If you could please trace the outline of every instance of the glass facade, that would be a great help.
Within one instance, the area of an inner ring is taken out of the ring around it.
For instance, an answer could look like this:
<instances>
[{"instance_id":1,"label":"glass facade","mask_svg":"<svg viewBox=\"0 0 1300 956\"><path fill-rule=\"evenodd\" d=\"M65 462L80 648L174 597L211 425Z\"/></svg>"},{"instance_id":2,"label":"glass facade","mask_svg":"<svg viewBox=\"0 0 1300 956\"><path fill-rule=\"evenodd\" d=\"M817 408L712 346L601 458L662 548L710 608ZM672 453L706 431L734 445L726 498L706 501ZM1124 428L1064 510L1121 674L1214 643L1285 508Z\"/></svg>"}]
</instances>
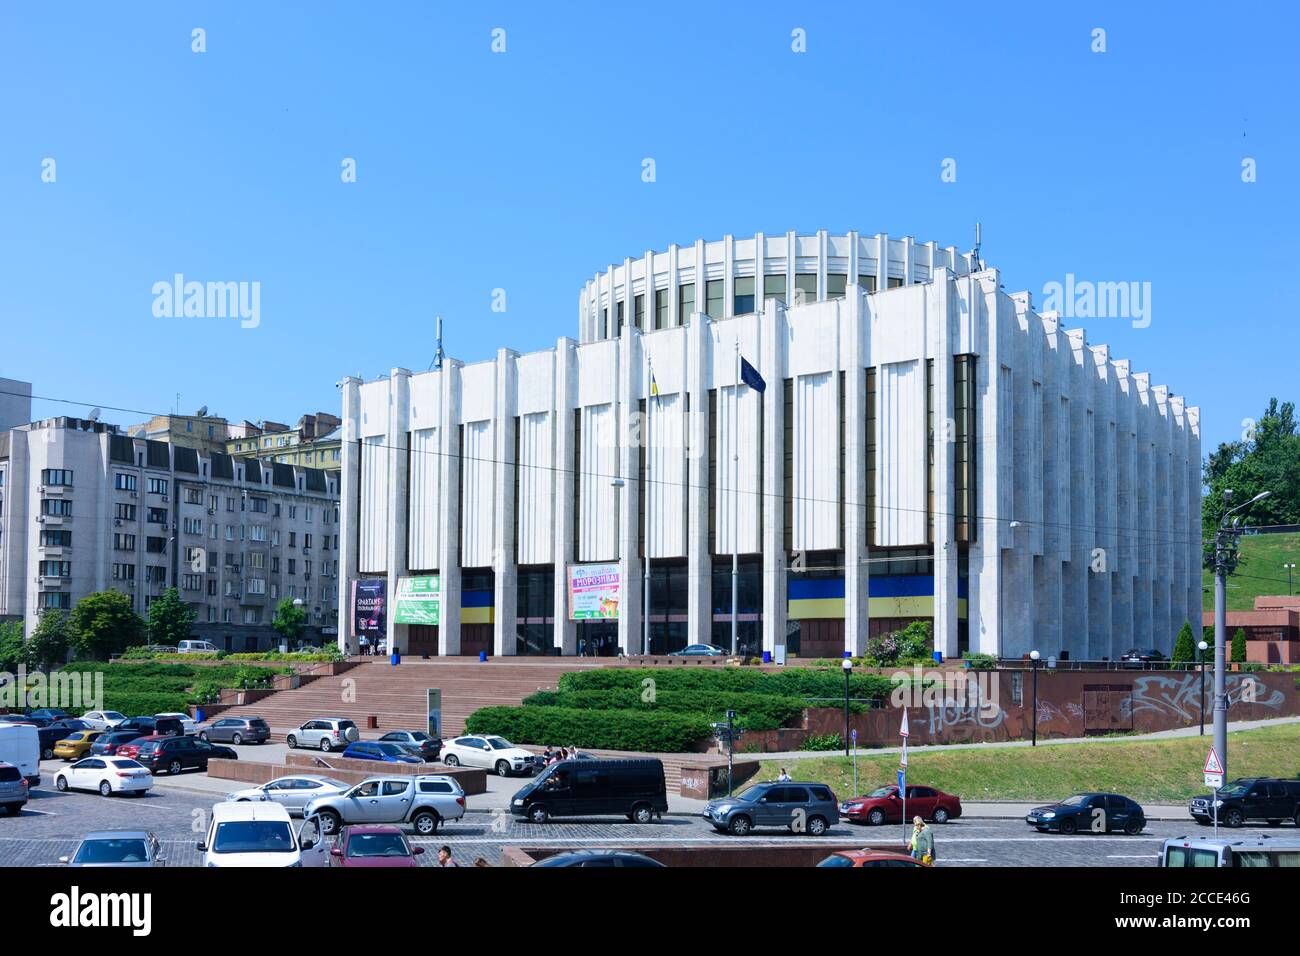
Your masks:
<instances>
[{"instance_id":1,"label":"glass facade","mask_svg":"<svg viewBox=\"0 0 1300 956\"><path fill-rule=\"evenodd\" d=\"M755 309L755 277L738 277L734 280L733 311L735 315L744 315L753 313Z\"/></svg>"},{"instance_id":2,"label":"glass facade","mask_svg":"<svg viewBox=\"0 0 1300 956\"><path fill-rule=\"evenodd\" d=\"M720 279L706 281L706 295L705 314L716 320L724 317L724 280Z\"/></svg>"}]
</instances>

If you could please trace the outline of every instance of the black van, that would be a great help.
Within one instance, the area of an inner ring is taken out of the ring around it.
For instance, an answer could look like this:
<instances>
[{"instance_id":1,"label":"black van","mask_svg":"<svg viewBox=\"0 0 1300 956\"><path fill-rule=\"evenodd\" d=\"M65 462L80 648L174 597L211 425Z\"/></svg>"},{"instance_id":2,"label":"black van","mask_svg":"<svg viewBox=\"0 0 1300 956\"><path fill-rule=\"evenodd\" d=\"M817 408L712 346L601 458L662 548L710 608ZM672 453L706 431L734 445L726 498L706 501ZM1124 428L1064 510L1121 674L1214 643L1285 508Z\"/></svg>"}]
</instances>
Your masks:
<instances>
[{"instance_id":1,"label":"black van","mask_svg":"<svg viewBox=\"0 0 1300 956\"><path fill-rule=\"evenodd\" d=\"M659 759L587 759L562 761L546 768L515 794L511 804L512 814L537 823L545 823L549 818L620 814L637 823L647 823L668 810L663 765Z\"/></svg>"}]
</instances>

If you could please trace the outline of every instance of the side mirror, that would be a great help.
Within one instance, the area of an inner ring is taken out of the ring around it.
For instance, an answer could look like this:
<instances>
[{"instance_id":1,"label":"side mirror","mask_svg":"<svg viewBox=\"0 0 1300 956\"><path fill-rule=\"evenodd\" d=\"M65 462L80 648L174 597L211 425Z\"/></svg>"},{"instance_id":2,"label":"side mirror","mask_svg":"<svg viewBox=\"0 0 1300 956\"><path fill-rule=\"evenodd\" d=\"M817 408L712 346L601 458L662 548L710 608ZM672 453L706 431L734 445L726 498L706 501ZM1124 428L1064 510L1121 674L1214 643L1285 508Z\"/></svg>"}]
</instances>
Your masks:
<instances>
[{"instance_id":1,"label":"side mirror","mask_svg":"<svg viewBox=\"0 0 1300 956\"><path fill-rule=\"evenodd\" d=\"M330 851L330 855L336 857L342 857L343 855L341 848L337 847L333 847Z\"/></svg>"},{"instance_id":2,"label":"side mirror","mask_svg":"<svg viewBox=\"0 0 1300 956\"><path fill-rule=\"evenodd\" d=\"M201 852L207 852L207 846L205 842L196 842L196 849Z\"/></svg>"},{"instance_id":3,"label":"side mirror","mask_svg":"<svg viewBox=\"0 0 1300 956\"><path fill-rule=\"evenodd\" d=\"M69 863L70 859L68 856L61 856L58 858L58 862L65 865Z\"/></svg>"},{"instance_id":4,"label":"side mirror","mask_svg":"<svg viewBox=\"0 0 1300 956\"><path fill-rule=\"evenodd\" d=\"M412 855L415 856L423 854L425 852L425 848L422 846L416 846L412 848Z\"/></svg>"}]
</instances>

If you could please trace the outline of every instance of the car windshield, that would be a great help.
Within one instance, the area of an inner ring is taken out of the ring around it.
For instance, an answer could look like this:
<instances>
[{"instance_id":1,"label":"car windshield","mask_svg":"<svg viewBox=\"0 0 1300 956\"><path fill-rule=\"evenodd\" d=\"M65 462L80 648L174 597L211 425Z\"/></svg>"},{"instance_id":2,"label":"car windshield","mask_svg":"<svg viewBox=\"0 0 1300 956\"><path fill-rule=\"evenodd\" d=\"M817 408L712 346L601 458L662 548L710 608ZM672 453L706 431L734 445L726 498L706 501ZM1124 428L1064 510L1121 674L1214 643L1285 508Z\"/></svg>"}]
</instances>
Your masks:
<instances>
[{"instance_id":1,"label":"car windshield","mask_svg":"<svg viewBox=\"0 0 1300 956\"><path fill-rule=\"evenodd\" d=\"M293 851L295 846L291 829L288 823L272 821L231 821L218 824L212 850L216 853L288 853Z\"/></svg>"},{"instance_id":2,"label":"car windshield","mask_svg":"<svg viewBox=\"0 0 1300 956\"><path fill-rule=\"evenodd\" d=\"M1219 796L1234 797L1244 796L1249 791L1250 783L1239 781L1233 781L1225 787L1220 789Z\"/></svg>"},{"instance_id":3,"label":"car windshield","mask_svg":"<svg viewBox=\"0 0 1300 956\"><path fill-rule=\"evenodd\" d=\"M504 739L499 737L488 737L486 740L492 748L498 750L509 749L513 749L513 745Z\"/></svg>"},{"instance_id":4,"label":"car windshield","mask_svg":"<svg viewBox=\"0 0 1300 956\"><path fill-rule=\"evenodd\" d=\"M372 833L368 834L354 834L348 839L347 854L351 858L405 857L410 855L408 848L402 835L397 833Z\"/></svg>"},{"instance_id":5,"label":"car windshield","mask_svg":"<svg viewBox=\"0 0 1300 956\"><path fill-rule=\"evenodd\" d=\"M113 766L120 769L143 769L142 765L135 760L127 759L115 759L108 762Z\"/></svg>"},{"instance_id":6,"label":"car windshield","mask_svg":"<svg viewBox=\"0 0 1300 956\"><path fill-rule=\"evenodd\" d=\"M122 720L126 718L121 713L109 711L103 714L103 718L110 720Z\"/></svg>"},{"instance_id":7,"label":"car windshield","mask_svg":"<svg viewBox=\"0 0 1300 956\"><path fill-rule=\"evenodd\" d=\"M765 785L757 785L749 788L732 799L748 802L752 802L760 798L766 791Z\"/></svg>"},{"instance_id":8,"label":"car windshield","mask_svg":"<svg viewBox=\"0 0 1300 956\"><path fill-rule=\"evenodd\" d=\"M341 790L347 789L347 784L333 778L320 778L319 783L313 782L313 786L319 785L322 786L329 786Z\"/></svg>"},{"instance_id":9,"label":"car windshield","mask_svg":"<svg viewBox=\"0 0 1300 956\"><path fill-rule=\"evenodd\" d=\"M339 729L346 730L350 728L355 728L356 726L354 722L350 720L342 720L338 722Z\"/></svg>"},{"instance_id":10,"label":"car windshield","mask_svg":"<svg viewBox=\"0 0 1300 956\"><path fill-rule=\"evenodd\" d=\"M404 753L403 749L394 743L378 743L374 746L381 752L390 756L399 756Z\"/></svg>"},{"instance_id":11,"label":"car windshield","mask_svg":"<svg viewBox=\"0 0 1300 956\"><path fill-rule=\"evenodd\" d=\"M77 851L72 862L79 864L92 864L145 862L149 859L145 840L135 838L125 839L100 839L83 841Z\"/></svg>"},{"instance_id":12,"label":"car windshield","mask_svg":"<svg viewBox=\"0 0 1300 956\"><path fill-rule=\"evenodd\" d=\"M1061 801L1060 806L1081 806L1092 796L1088 794L1076 794Z\"/></svg>"},{"instance_id":13,"label":"car windshield","mask_svg":"<svg viewBox=\"0 0 1300 956\"><path fill-rule=\"evenodd\" d=\"M410 736L414 741L427 741L433 739L428 734L421 732L412 732Z\"/></svg>"},{"instance_id":14,"label":"car windshield","mask_svg":"<svg viewBox=\"0 0 1300 956\"><path fill-rule=\"evenodd\" d=\"M896 787L890 786L884 786L873 791L868 795L874 798L887 797L896 791Z\"/></svg>"}]
</instances>

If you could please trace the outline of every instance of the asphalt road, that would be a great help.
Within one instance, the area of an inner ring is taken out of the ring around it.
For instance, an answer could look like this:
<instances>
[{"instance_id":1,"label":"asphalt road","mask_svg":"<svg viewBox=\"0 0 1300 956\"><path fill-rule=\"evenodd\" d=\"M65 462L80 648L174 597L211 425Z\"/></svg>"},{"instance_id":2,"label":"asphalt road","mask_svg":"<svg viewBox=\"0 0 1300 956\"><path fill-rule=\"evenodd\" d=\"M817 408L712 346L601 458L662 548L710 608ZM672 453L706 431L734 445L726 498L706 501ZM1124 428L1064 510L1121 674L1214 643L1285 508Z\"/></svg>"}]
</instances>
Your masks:
<instances>
[{"instance_id":1,"label":"asphalt road","mask_svg":"<svg viewBox=\"0 0 1300 956\"><path fill-rule=\"evenodd\" d=\"M142 798L101 798L98 794L58 792L47 786L36 789L20 817L0 816L0 866L35 866L56 864L59 856L72 853L81 834L93 829L145 828L158 834L171 866L194 866L200 863L195 844L203 835L214 796L159 786ZM1140 836L1108 835L1061 836L1036 833L1018 819L964 818L933 829L939 866L1084 866L1109 867L1153 866L1162 840L1187 833L1208 834L1210 830L1179 821L1152 822ZM639 825L618 819L535 825L517 821L498 810L472 810L460 821L446 825L435 837L415 840L429 849L421 860L433 863L433 849L444 843L451 845L458 860L470 864L477 856L496 864L504 846L524 844L592 848L608 845L729 843L742 838L719 835L699 817L671 814L658 823ZM875 842L896 834L901 842L902 826L870 828L840 822L822 839L774 831L742 839L783 844L833 842L849 839ZM1291 826L1272 831L1243 828L1236 835L1261 832L1293 834Z\"/></svg>"}]
</instances>

